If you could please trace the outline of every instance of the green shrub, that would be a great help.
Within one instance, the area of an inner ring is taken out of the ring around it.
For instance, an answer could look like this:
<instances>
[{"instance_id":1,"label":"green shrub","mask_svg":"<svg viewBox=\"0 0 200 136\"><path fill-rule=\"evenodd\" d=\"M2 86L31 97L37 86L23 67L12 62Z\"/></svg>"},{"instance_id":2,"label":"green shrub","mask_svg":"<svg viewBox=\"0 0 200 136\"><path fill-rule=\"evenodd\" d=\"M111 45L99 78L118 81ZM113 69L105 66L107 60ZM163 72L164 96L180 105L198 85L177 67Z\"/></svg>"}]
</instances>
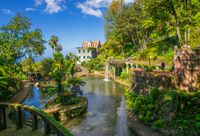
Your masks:
<instances>
[{"instance_id":1,"label":"green shrub","mask_svg":"<svg viewBox=\"0 0 200 136\"><path fill-rule=\"evenodd\" d=\"M57 88L54 86L46 86L44 90L45 92L46 97L48 98L52 96L57 93Z\"/></svg>"},{"instance_id":2,"label":"green shrub","mask_svg":"<svg viewBox=\"0 0 200 136\"><path fill-rule=\"evenodd\" d=\"M104 65L102 65L100 60L95 58L96 59L90 59L92 60L82 62L81 65L86 68L86 69L90 71L94 70L98 71L102 70L103 66Z\"/></svg>"},{"instance_id":3,"label":"green shrub","mask_svg":"<svg viewBox=\"0 0 200 136\"><path fill-rule=\"evenodd\" d=\"M161 127L164 127L166 123L165 120L161 119L154 121L153 122L152 126L151 126L153 130L157 130Z\"/></svg>"},{"instance_id":4,"label":"green shrub","mask_svg":"<svg viewBox=\"0 0 200 136\"><path fill-rule=\"evenodd\" d=\"M127 70L123 70L120 75L120 78L123 79L130 80L131 78L132 73L131 75L131 73L126 71Z\"/></svg>"},{"instance_id":5,"label":"green shrub","mask_svg":"<svg viewBox=\"0 0 200 136\"><path fill-rule=\"evenodd\" d=\"M199 130L200 128L200 114L195 114L195 125Z\"/></svg>"},{"instance_id":6,"label":"green shrub","mask_svg":"<svg viewBox=\"0 0 200 136\"><path fill-rule=\"evenodd\" d=\"M75 104L79 102L79 98L75 96L69 95L63 96L65 95L57 97L54 101L56 104L60 103L64 105L71 105Z\"/></svg>"},{"instance_id":7,"label":"green shrub","mask_svg":"<svg viewBox=\"0 0 200 136\"><path fill-rule=\"evenodd\" d=\"M0 75L0 99L8 99L13 96L19 91L23 88L23 84L21 80L19 79L7 77L1 77Z\"/></svg>"},{"instance_id":8,"label":"green shrub","mask_svg":"<svg viewBox=\"0 0 200 136\"><path fill-rule=\"evenodd\" d=\"M145 68L145 72L152 72L154 69L154 67L152 66L146 66Z\"/></svg>"},{"instance_id":9,"label":"green shrub","mask_svg":"<svg viewBox=\"0 0 200 136\"><path fill-rule=\"evenodd\" d=\"M125 95L127 103L128 110L132 111L137 118L141 121L147 124L151 125L153 130L158 130L162 127L167 128L173 128L181 135L186 135L190 134L190 131L196 133L194 134L200 133L200 111L199 104L200 96L200 92L191 93L181 92L183 91L169 90L163 90L154 88L149 91L149 93L144 95L140 94L133 93L126 91Z\"/></svg>"}]
</instances>

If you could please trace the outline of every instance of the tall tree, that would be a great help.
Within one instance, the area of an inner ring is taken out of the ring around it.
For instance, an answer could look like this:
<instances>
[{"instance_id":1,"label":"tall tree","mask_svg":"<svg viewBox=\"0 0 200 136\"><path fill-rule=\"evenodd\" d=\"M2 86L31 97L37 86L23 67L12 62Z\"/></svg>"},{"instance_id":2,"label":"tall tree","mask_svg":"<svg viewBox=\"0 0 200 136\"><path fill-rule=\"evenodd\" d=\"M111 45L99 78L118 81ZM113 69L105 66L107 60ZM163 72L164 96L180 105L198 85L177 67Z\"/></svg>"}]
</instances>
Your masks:
<instances>
[{"instance_id":1,"label":"tall tree","mask_svg":"<svg viewBox=\"0 0 200 136\"><path fill-rule=\"evenodd\" d=\"M14 64L15 63L21 59L25 57L34 57L40 55L42 55L45 49L44 42L45 44L45 41L42 36L42 32L40 29L36 29L32 31L30 30L31 28L31 23L29 19L21 14L17 14L16 16L12 18L8 24L1 27L0 30L0 37L2 44L1 43L0 48L1 50L0 55L4 56L4 57L8 63Z\"/></svg>"},{"instance_id":2,"label":"tall tree","mask_svg":"<svg viewBox=\"0 0 200 136\"><path fill-rule=\"evenodd\" d=\"M198 47L200 42L200 38L198 38L200 34L199 15L200 17L200 4L199 0L157 0L151 1L141 0L137 0L133 3L128 5L121 5L120 1L115 0L110 6L105 16L105 29L106 41L100 50L106 54L101 54L102 56L111 57L128 57L141 52L150 50L154 52L157 56L161 56L171 54L173 49L177 44L180 48L184 45L189 45L193 48Z\"/></svg>"},{"instance_id":3,"label":"tall tree","mask_svg":"<svg viewBox=\"0 0 200 136\"><path fill-rule=\"evenodd\" d=\"M53 55L55 52L60 52L62 50L62 46L58 44L58 37L54 35L52 36L51 37L49 41L49 44L53 51Z\"/></svg>"},{"instance_id":4,"label":"tall tree","mask_svg":"<svg viewBox=\"0 0 200 136\"><path fill-rule=\"evenodd\" d=\"M18 14L12 18L11 19L7 24L1 27L0 28L0 85L0 98L2 97L6 98L17 91L21 90L21 80L18 79L25 77L22 73L21 65L19 63L25 58L31 58L37 56L42 55L45 49L44 45L45 41L43 38L42 31L39 29L32 30L31 27L31 23L29 19L23 15L22 14ZM28 67L24 68L24 72L28 72L30 69L29 65ZM29 62L28 60L27 64L31 64Z\"/></svg>"}]
</instances>

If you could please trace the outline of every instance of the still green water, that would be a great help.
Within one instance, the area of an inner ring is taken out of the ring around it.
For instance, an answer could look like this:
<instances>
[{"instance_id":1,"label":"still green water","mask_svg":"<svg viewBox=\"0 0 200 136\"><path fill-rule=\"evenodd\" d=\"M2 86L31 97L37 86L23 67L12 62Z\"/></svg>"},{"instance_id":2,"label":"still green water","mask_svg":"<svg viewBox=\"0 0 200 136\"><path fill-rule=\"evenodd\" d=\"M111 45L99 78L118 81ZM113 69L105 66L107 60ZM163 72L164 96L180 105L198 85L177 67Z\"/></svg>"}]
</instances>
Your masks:
<instances>
[{"instance_id":1,"label":"still green water","mask_svg":"<svg viewBox=\"0 0 200 136\"><path fill-rule=\"evenodd\" d=\"M71 130L74 135L79 136L135 136L135 134L128 128L127 123L127 119L125 101L123 94L125 87L122 85L113 81L104 81L104 79L100 77L84 77L85 82L86 80L86 85L81 88L84 93L83 96L87 97L88 99L88 112L81 116L75 118L64 124L65 126Z\"/></svg>"}]
</instances>

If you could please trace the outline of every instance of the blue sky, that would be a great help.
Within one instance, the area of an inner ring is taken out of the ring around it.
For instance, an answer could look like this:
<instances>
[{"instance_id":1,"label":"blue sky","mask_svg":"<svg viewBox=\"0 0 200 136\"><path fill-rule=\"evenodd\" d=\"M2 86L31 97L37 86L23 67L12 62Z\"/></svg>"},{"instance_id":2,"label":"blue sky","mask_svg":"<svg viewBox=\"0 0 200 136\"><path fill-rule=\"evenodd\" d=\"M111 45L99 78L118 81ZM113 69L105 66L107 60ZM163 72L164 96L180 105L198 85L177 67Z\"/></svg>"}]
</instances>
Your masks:
<instances>
[{"instance_id":1,"label":"blue sky","mask_svg":"<svg viewBox=\"0 0 200 136\"><path fill-rule=\"evenodd\" d=\"M47 42L51 35L57 35L59 38L59 42L63 47L63 53L66 54L69 52L73 52L76 53L76 47L81 46L82 41L99 40L103 43L105 41L104 32L104 21L102 16L106 9L108 7L112 0L0 0L0 26L7 23L11 17L12 17L17 13L22 13L26 16L31 19L33 29L40 28L43 32L44 37ZM47 49L44 56L49 58L52 54L52 50L46 45ZM127 4L133 0L126 0Z\"/></svg>"}]
</instances>

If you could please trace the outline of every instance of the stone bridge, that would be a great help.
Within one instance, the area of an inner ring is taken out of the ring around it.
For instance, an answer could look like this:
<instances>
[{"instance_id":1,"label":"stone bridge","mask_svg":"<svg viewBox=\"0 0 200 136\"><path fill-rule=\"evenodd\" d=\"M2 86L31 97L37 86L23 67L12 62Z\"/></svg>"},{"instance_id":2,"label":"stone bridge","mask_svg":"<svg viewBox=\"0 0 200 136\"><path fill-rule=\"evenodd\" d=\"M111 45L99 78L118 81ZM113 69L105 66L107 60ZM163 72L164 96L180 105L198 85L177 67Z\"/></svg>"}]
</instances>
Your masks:
<instances>
[{"instance_id":1,"label":"stone bridge","mask_svg":"<svg viewBox=\"0 0 200 136\"><path fill-rule=\"evenodd\" d=\"M125 69L128 74L129 70L130 69L138 68L139 65L142 65L151 66L151 65L159 67L162 61L160 60L143 60L139 61L141 60L131 59L132 60L126 59L122 60L110 58L108 60L107 58L106 65L105 77L108 78L109 76L109 69L112 69L113 71L113 78L115 79L116 76L120 76L121 72Z\"/></svg>"}]
</instances>

